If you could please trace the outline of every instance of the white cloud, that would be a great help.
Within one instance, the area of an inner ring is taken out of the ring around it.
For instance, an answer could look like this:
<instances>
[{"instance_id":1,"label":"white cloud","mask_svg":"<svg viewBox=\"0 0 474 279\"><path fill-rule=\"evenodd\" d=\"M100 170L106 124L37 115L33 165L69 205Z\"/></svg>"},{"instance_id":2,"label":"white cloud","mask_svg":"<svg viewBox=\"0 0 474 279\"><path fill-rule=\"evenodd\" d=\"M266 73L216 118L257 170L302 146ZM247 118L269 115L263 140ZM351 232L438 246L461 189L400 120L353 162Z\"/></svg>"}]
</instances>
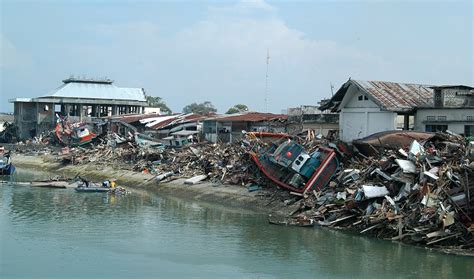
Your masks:
<instances>
[{"instance_id":1,"label":"white cloud","mask_svg":"<svg viewBox=\"0 0 474 279\"><path fill-rule=\"evenodd\" d=\"M303 104L316 104L320 99L329 95L329 82L343 82L352 74L362 73L368 69L383 69L384 62L374 55L331 41L308 38L305 33L289 27L278 15L277 9L263 1L244 1L236 4L209 7L207 17L172 35L164 35L160 33L160 27L151 22L136 22L114 25L89 26L89 31L101 40L97 43L88 45L81 44L68 47L65 60L74 59L74 66L78 69L93 69L95 75L109 75L123 86L143 86L150 94L162 96L174 110L179 110L189 103L210 100L222 111L237 103L246 103L251 109L263 110L264 104L266 57L267 49L270 49L269 108L276 113L285 107ZM88 57L89 59L78 59L78 57Z\"/></svg>"}]
</instances>

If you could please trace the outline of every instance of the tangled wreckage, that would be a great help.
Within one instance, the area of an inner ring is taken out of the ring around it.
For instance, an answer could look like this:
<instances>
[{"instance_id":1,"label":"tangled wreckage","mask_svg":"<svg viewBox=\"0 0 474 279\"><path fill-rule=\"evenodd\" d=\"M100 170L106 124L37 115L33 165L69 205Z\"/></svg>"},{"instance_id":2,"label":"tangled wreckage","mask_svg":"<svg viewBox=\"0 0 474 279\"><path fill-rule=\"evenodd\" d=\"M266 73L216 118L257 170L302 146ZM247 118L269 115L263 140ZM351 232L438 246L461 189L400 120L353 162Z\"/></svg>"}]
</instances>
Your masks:
<instances>
[{"instance_id":1,"label":"tangled wreckage","mask_svg":"<svg viewBox=\"0 0 474 279\"><path fill-rule=\"evenodd\" d=\"M106 133L97 133L97 143L88 147L80 144L91 138L78 137L70 141L78 144L61 149L57 158L66 164L113 164L114 168L153 174L157 184L185 177L186 184L195 184L205 180L215 185L228 184L245 186L250 191L272 192L272 198L279 199L292 209L289 216L272 217L272 223L290 225L319 225L348 230L381 238L424 246L446 249L458 249L472 252L474 248L474 143L460 136L444 133L429 133L402 131L384 132L354 142L352 146L339 142L330 142L324 139L294 137L284 134L258 133L246 133L240 141L226 144L197 142L177 148L165 147L159 144L143 144L143 137L136 137L136 133L119 136L111 130Z\"/></svg>"}]
</instances>

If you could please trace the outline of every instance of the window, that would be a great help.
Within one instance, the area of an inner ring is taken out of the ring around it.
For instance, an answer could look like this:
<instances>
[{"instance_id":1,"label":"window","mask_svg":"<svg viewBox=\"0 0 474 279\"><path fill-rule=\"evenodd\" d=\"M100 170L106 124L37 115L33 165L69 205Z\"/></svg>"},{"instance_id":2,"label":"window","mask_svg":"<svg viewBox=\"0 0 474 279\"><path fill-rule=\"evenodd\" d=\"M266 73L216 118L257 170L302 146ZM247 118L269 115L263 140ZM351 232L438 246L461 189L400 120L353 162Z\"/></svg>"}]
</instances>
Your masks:
<instances>
[{"instance_id":1,"label":"window","mask_svg":"<svg viewBox=\"0 0 474 279\"><path fill-rule=\"evenodd\" d=\"M436 119L436 117L434 116L427 116L426 120L427 118L427 121L435 121Z\"/></svg>"},{"instance_id":2,"label":"window","mask_svg":"<svg viewBox=\"0 0 474 279\"><path fill-rule=\"evenodd\" d=\"M368 97L366 96L364 96L364 100L368 100Z\"/></svg>"},{"instance_id":3,"label":"window","mask_svg":"<svg viewBox=\"0 0 474 279\"><path fill-rule=\"evenodd\" d=\"M474 125L465 125L464 128L464 133L465 137L467 137L474 136Z\"/></svg>"},{"instance_id":4,"label":"window","mask_svg":"<svg viewBox=\"0 0 474 279\"><path fill-rule=\"evenodd\" d=\"M426 125L425 127L425 131L428 132L444 132L448 129L448 125Z\"/></svg>"},{"instance_id":5,"label":"window","mask_svg":"<svg viewBox=\"0 0 474 279\"><path fill-rule=\"evenodd\" d=\"M437 119L439 121L446 121L447 119L447 117L445 116L438 116Z\"/></svg>"},{"instance_id":6,"label":"window","mask_svg":"<svg viewBox=\"0 0 474 279\"><path fill-rule=\"evenodd\" d=\"M474 116L467 116L466 119L468 121L474 121Z\"/></svg>"},{"instance_id":7,"label":"window","mask_svg":"<svg viewBox=\"0 0 474 279\"><path fill-rule=\"evenodd\" d=\"M361 95L359 95L358 98L359 101L362 101L363 100L363 96Z\"/></svg>"}]
</instances>

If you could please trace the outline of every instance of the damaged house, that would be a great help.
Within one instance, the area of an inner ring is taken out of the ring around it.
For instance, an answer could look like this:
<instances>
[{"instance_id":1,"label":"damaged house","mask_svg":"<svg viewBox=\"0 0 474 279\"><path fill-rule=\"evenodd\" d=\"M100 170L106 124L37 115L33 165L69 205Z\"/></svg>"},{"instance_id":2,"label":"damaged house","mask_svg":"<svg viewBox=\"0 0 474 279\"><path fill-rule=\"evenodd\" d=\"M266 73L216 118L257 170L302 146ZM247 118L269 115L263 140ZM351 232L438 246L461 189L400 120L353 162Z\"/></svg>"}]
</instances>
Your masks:
<instances>
[{"instance_id":1,"label":"damaged house","mask_svg":"<svg viewBox=\"0 0 474 279\"><path fill-rule=\"evenodd\" d=\"M223 115L207 118L203 123L203 132L205 139L211 142L234 142L242 138L243 131L250 132L264 132L283 133L287 132L287 123L288 115L282 114L263 113L257 112L246 112L244 113L240 113L227 115Z\"/></svg>"},{"instance_id":2,"label":"damaged house","mask_svg":"<svg viewBox=\"0 0 474 279\"><path fill-rule=\"evenodd\" d=\"M415 130L432 132L449 130L461 134L472 134L473 112L472 87L466 86L436 86L378 81L348 80L328 102L320 107L321 110L329 110L340 113L339 125L341 139L348 142L365 137L378 132L393 130Z\"/></svg>"},{"instance_id":3,"label":"damaged house","mask_svg":"<svg viewBox=\"0 0 474 279\"><path fill-rule=\"evenodd\" d=\"M67 117L71 122L88 121L94 118L133 113L142 113L147 104L144 89L140 88L123 88L115 86L112 80L106 79L101 80L89 79L81 79L73 77L63 80L63 85L41 97L33 98L17 98L9 101L14 104L14 112L15 124L18 128L19 136L22 139L33 137L43 132L54 129L57 119L57 115Z\"/></svg>"},{"instance_id":4,"label":"damaged house","mask_svg":"<svg viewBox=\"0 0 474 279\"><path fill-rule=\"evenodd\" d=\"M474 137L474 88L469 86L459 85L453 86L440 86L432 87L434 91L433 101L428 105L418 107L415 116L415 130L431 132L436 132L449 130L449 131L466 136Z\"/></svg>"},{"instance_id":5,"label":"damaged house","mask_svg":"<svg viewBox=\"0 0 474 279\"><path fill-rule=\"evenodd\" d=\"M111 125L111 130L121 136L126 136L130 133L133 134L137 132L151 140L160 140L164 145L177 147L185 145L195 140L199 140L199 135L202 129L202 121L207 117L196 114L191 114L158 115L151 113L153 114L129 115L110 117L109 118Z\"/></svg>"},{"instance_id":6,"label":"damaged house","mask_svg":"<svg viewBox=\"0 0 474 279\"><path fill-rule=\"evenodd\" d=\"M413 127L415 113L416 108L422 106L429 105L432 99L433 89L426 85L373 81L349 80L341 86L341 87L328 102L320 107L321 110L329 110L340 113L339 124L339 135L342 140L349 142L355 139L359 139L378 132L400 129L408 130Z\"/></svg>"},{"instance_id":7,"label":"damaged house","mask_svg":"<svg viewBox=\"0 0 474 279\"><path fill-rule=\"evenodd\" d=\"M288 131L291 133L296 133L308 131L313 131L317 134L320 134L326 137L332 133L336 133L339 128L339 114L328 111L323 111L319 110L319 106L303 105L302 106L293 108L288 108ZM325 100L321 101L324 102Z\"/></svg>"}]
</instances>

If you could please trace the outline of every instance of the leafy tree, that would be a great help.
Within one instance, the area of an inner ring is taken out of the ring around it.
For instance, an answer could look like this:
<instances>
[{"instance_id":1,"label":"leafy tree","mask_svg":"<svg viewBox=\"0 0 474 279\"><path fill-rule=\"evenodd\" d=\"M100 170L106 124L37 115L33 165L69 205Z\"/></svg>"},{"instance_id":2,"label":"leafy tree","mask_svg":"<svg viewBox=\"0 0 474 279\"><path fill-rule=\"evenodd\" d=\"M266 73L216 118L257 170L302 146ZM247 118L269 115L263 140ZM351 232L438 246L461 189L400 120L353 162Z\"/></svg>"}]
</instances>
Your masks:
<instances>
[{"instance_id":1,"label":"leafy tree","mask_svg":"<svg viewBox=\"0 0 474 279\"><path fill-rule=\"evenodd\" d=\"M165 113L166 114L171 114L172 111L171 110L162 99L161 97L146 96L146 100L149 106L152 107L156 107L160 108L161 112Z\"/></svg>"},{"instance_id":2,"label":"leafy tree","mask_svg":"<svg viewBox=\"0 0 474 279\"><path fill-rule=\"evenodd\" d=\"M217 112L217 109L213 106L211 102L207 101L206 101L202 103L193 103L184 107L183 109L183 113L192 113L204 115Z\"/></svg>"},{"instance_id":3,"label":"leafy tree","mask_svg":"<svg viewBox=\"0 0 474 279\"><path fill-rule=\"evenodd\" d=\"M236 113L245 112L249 110L247 106L243 104L237 104L227 110L226 114L231 114Z\"/></svg>"}]
</instances>

